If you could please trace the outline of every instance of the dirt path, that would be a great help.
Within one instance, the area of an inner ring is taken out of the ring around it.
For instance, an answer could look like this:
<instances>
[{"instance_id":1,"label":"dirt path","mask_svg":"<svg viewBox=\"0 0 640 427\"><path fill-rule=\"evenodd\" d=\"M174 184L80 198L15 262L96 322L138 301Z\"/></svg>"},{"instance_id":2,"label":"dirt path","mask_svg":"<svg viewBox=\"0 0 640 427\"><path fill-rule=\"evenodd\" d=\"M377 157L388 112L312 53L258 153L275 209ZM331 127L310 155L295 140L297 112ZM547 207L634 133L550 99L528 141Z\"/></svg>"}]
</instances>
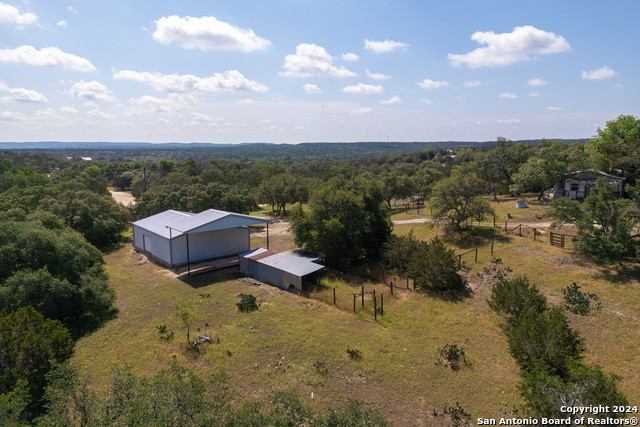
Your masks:
<instances>
[{"instance_id":1,"label":"dirt path","mask_svg":"<svg viewBox=\"0 0 640 427\"><path fill-rule=\"evenodd\" d=\"M117 191L110 191L111 196L116 200L116 202L120 203L125 206L134 206L136 203L135 198L129 192Z\"/></svg>"}]
</instances>

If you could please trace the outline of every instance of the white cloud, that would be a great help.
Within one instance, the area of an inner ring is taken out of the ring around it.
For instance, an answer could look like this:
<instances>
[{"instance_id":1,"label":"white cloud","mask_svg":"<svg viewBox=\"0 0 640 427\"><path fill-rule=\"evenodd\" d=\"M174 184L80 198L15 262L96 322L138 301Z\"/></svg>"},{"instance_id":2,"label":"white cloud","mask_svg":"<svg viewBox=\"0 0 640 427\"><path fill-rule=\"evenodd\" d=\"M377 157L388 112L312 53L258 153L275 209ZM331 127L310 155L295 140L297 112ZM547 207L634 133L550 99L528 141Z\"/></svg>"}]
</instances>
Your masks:
<instances>
[{"instance_id":1,"label":"white cloud","mask_svg":"<svg viewBox=\"0 0 640 427\"><path fill-rule=\"evenodd\" d=\"M363 108L356 109L351 111L349 114L355 116L361 116L368 115L372 113L373 113L373 109L369 107L361 107Z\"/></svg>"},{"instance_id":2,"label":"white cloud","mask_svg":"<svg viewBox=\"0 0 640 427\"><path fill-rule=\"evenodd\" d=\"M582 71L582 78L588 80L600 80L612 78L619 75L612 69L607 66L604 66L596 70L588 71Z\"/></svg>"},{"instance_id":3,"label":"white cloud","mask_svg":"<svg viewBox=\"0 0 640 427\"><path fill-rule=\"evenodd\" d=\"M105 101L109 101L110 102L115 101L115 98L110 90L103 84L97 81L86 82L83 80L74 83L69 92L75 97L86 99Z\"/></svg>"},{"instance_id":4,"label":"white cloud","mask_svg":"<svg viewBox=\"0 0 640 427\"><path fill-rule=\"evenodd\" d=\"M561 107L548 106L546 107L548 111L560 111L565 110L563 109L565 108Z\"/></svg>"},{"instance_id":5,"label":"white cloud","mask_svg":"<svg viewBox=\"0 0 640 427\"><path fill-rule=\"evenodd\" d=\"M73 13L75 14L79 14L78 10L72 6L68 6L67 9L68 10Z\"/></svg>"},{"instance_id":6,"label":"white cloud","mask_svg":"<svg viewBox=\"0 0 640 427\"><path fill-rule=\"evenodd\" d=\"M346 60L344 61L354 62L359 60L361 58L357 55L349 52L342 55L341 54L341 59Z\"/></svg>"},{"instance_id":7,"label":"white cloud","mask_svg":"<svg viewBox=\"0 0 640 427\"><path fill-rule=\"evenodd\" d=\"M475 81L466 81L462 84L466 87L476 87L481 85L481 82L477 80Z\"/></svg>"},{"instance_id":8,"label":"white cloud","mask_svg":"<svg viewBox=\"0 0 640 427\"><path fill-rule=\"evenodd\" d=\"M196 101L194 97L190 95L180 94L171 94L166 98L160 98L147 95L129 100L129 104L133 105L137 107L130 111L129 114L136 115L154 113L174 113L178 111L194 105Z\"/></svg>"},{"instance_id":9,"label":"white cloud","mask_svg":"<svg viewBox=\"0 0 640 427\"><path fill-rule=\"evenodd\" d=\"M331 77L353 77L357 74L341 66L337 67L332 64L333 59L327 52L324 47L318 46L314 44L307 44L305 43L297 45L295 54L286 55L283 67L286 70L279 75L290 77L330 76Z\"/></svg>"},{"instance_id":10,"label":"white cloud","mask_svg":"<svg viewBox=\"0 0 640 427\"><path fill-rule=\"evenodd\" d=\"M402 103L402 99L401 98L397 96L393 96L393 97L387 100L380 101L380 104L397 104Z\"/></svg>"},{"instance_id":11,"label":"white cloud","mask_svg":"<svg viewBox=\"0 0 640 427\"><path fill-rule=\"evenodd\" d=\"M500 98L509 99L516 99L519 97L515 94L507 92L502 92L504 93L500 93L499 96Z\"/></svg>"},{"instance_id":12,"label":"white cloud","mask_svg":"<svg viewBox=\"0 0 640 427\"><path fill-rule=\"evenodd\" d=\"M516 124L521 122L520 119L508 118L510 119L499 119L498 118L497 123L502 124Z\"/></svg>"},{"instance_id":13,"label":"white cloud","mask_svg":"<svg viewBox=\"0 0 640 427\"><path fill-rule=\"evenodd\" d=\"M528 81L528 85L531 86L543 86L547 84L547 82L539 78L533 78L529 80Z\"/></svg>"},{"instance_id":14,"label":"white cloud","mask_svg":"<svg viewBox=\"0 0 640 427\"><path fill-rule=\"evenodd\" d=\"M22 88L15 88L9 90L10 95L1 99L4 101L16 101L23 102L44 103L48 102L47 98L42 94L36 91L26 89Z\"/></svg>"},{"instance_id":15,"label":"white cloud","mask_svg":"<svg viewBox=\"0 0 640 427\"><path fill-rule=\"evenodd\" d=\"M153 87L157 90L178 93L200 92L203 93L232 93L236 91L241 91L264 92L268 91L267 87L255 81L247 79L239 71L235 70L226 71L223 73L215 73L210 77L202 78L191 75L179 75L175 74L167 75L159 73L139 72L128 70L122 70L114 74L115 79L127 80L145 84Z\"/></svg>"},{"instance_id":16,"label":"white cloud","mask_svg":"<svg viewBox=\"0 0 640 427\"><path fill-rule=\"evenodd\" d=\"M0 61L5 62L32 65L57 67L85 72L97 70L87 59L71 54L66 53L55 47L49 47L38 50L28 45L24 45L14 49L4 49L0 50Z\"/></svg>"},{"instance_id":17,"label":"white cloud","mask_svg":"<svg viewBox=\"0 0 640 427\"><path fill-rule=\"evenodd\" d=\"M445 81L434 81L429 79L425 79L421 82L417 82L418 85L423 88L428 90L433 89L449 86L449 82Z\"/></svg>"},{"instance_id":18,"label":"white cloud","mask_svg":"<svg viewBox=\"0 0 640 427\"><path fill-rule=\"evenodd\" d=\"M195 112L192 112L191 116L193 121L200 122L210 122L214 120L210 117L204 114Z\"/></svg>"},{"instance_id":19,"label":"white cloud","mask_svg":"<svg viewBox=\"0 0 640 427\"><path fill-rule=\"evenodd\" d=\"M392 41L394 40L377 41L373 41L365 39L365 49L369 50L375 53L385 53L400 49L405 49L409 46L407 43Z\"/></svg>"},{"instance_id":20,"label":"white cloud","mask_svg":"<svg viewBox=\"0 0 640 427\"><path fill-rule=\"evenodd\" d=\"M59 109L60 113L65 113L76 114L80 112L76 109L72 107L68 106L63 106L60 110Z\"/></svg>"},{"instance_id":21,"label":"white cloud","mask_svg":"<svg viewBox=\"0 0 640 427\"><path fill-rule=\"evenodd\" d=\"M379 73L375 73L369 72L371 71L367 69L366 71L367 77L368 77L375 80L386 80L390 78L390 76Z\"/></svg>"},{"instance_id":22,"label":"white cloud","mask_svg":"<svg viewBox=\"0 0 640 427\"><path fill-rule=\"evenodd\" d=\"M32 24L36 24L38 20L38 16L32 13L22 13L16 8L10 5L4 3L0 3L0 22L4 22L14 24L20 27Z\"/></svg>"},{"instance_id":23,"label":"white cloud","mask_svg":"<svg viewBox=\"0 0 640 427\"><path fill-rule=\"evenodd\" d=\"M536 97L540 96L540 94L536 92L532 92L527 95L530 97Z\"/></svg>"},{"instance_id":24,"label":"white cloud","mask_svg":"<svg viewBox=\"0 0 640 427\"><path fill-rule=\"evenodd\" d=\"M371 85L360 83L357 85L347 86L342 88L343 92L351 94L358 94L362 95L375 94L383 93L384 89L381 85Z\"/></svg>"},{"instance_id":25,"label":"white cloud","mask_svg":"<svg viewBox=\"0 0 640 427\"><path fill-rule=\"evenodd\" d=\"M117 118L116 117L99 109L95 109L87 112L89 115L93 116L102 120L114 120Z\"/></svg>"},{"instance_id":26,"label":"white cloud","mask_svg":"<svg viewBox=\"0 0 640 427\"><path fill-rule=\"evenodd\" d=\"M183 18L175 16L163 17L156 21L156 30L153 34L153 38L163 44L175 43L187 49L199 49L203 51L216 50L250 52L256 50L263 50L270 46L271 42L256 35L252 30L238 28L226 22L220 21L211 16L199 18L187 17Z\"/></svg>"},{"instance_id":27,"label":"white cloud","mask_svg":"<svg viewBox=\"0 0 640 427\"><path fill-rule=\"evenodd\" d=\"M67 21L63 20L61 20L57 22L56 25L61 27L66 28L68 24Z\"/></svg>"},{"instance_id":28,"label":"white cloud","mask_svg":"<svg viewBox=\"0 0 640 427\"><path fill-rule=\"evenodd\" d=\"M317 85L313 84L305 84L304 86L304 90L309 94L322 94L322 91Z\"/></svg>"},{"instance_id":29,"label":"white cloud","mask_svg":"<svg viewBox=\"0 0 640 427\"><path fill-rule=\"evenodd\" d=\"M20 122L24 120L25 120L26 116L24 114L12 112L10 111L3 111L5 112L0 112L0 120L10 122Z\"/></svg>"},{"instance_id":30,"label":"white cloud","mask_svg":"<svg viewBox=\"0 0 640 427\"><path fill-rule=\"evenodd\" d=\"M529 26L515 27L511 33L496 34L492 31L484 32L478 31L472 35L471 39L481 44L485 44L488 46L475 49L467 54L449 54L448 59L456 68L466 64L469 68L504 66L518 62L536 59L538 55L542 55L565 52L571 49L569 43L561 36Z\"/></svg>"}]
</instances>

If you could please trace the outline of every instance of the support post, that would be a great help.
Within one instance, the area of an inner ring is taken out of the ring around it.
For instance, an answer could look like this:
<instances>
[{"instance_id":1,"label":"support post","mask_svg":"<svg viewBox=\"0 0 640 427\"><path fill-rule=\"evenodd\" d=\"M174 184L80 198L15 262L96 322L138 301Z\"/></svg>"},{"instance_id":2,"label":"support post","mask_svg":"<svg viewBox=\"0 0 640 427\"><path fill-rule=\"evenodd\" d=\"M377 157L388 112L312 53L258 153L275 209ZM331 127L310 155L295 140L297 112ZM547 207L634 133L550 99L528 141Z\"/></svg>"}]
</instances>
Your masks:
<instances>
[{"instance_id":1,"label":"support post","mask_svg":"<svg viewBox=\"0 0 640 427\"><path fill-rule=\"evenodd\" d=\"M190 278L190 264L189 245L189 235L187 232L186 236L186 240L187 258L188 275Z\"/></svg>"},{"instance_id":2,"label":"support post","mask_svg":"<svg viewBox=\"0 0 640 427\"><path fill-rule=\"evenodd\" d=\"M354 292L353 297L353 311L355 315L356 312L356 295Z\"/></svg>"},{"instance_id":3,"label":"support post","mask_svg":"<svg viewBox=\"0 0 640 427\"><path fill-rule=\"evenodd\" d=\"M362 286L361 289L361 305L363 309L364 307L364 286Z\"/></svg>"},{"instance_id":4,"label":"support post","mask_svg":"<svg viewBox=\"0 0 640 427\"><path fill-rule=\"evenodd\" d=\"M390 295L393 295L393 282L391 282L389 286L390 286Z\"/></svg>"},{"instance_id":5,"label":"support post","mask_svg":"<svg viewBox=\"0 0 640 427\"><path fill-rule=\"evenodd\" d=\"M478 260L478 250L476 247L475 252L475 261L477 264Z\"/></svg>"},{"instance_id":6,"label":"support post","mask_svg":"<svg viewBox=\"0 0 640 427\"><path fill-rule=\"evenodd\" d=\"M494 241L492 241L491 244L491 256L493 256L494 248Z\"/></svg>"},{"instance_id":7,"label":"support post","mask_svg":"<svg viewBox=\"0 0 640 427\"><path fill-rule=\"evenodd\" d=\"M463 255L458 255L458 269L461 269L461 256Z\"/></svg>"},{"instance_id":8,"label":"support post","mask_svg":"<svg viewBox=\"0 0 640 427\"><path fill-rule=\"evenodd\" d=\"M535 242L536 240L536 236L537 232L536 228L533 228L533 238Z\"/></svg>"},{"instance_id":9,"label":"support post","mask_svg":"<svg viewBox=\"0 0 640 427\"><path fill-rule=\"evenodd\" d=\"M333 291L333 304L336 305L336 289L334 286Z\"/></svg>"},{"instance_id":10,"label":"support post","mask_svg":"<svg viewBox=\"0 0 640 427\"><path fill-rule=\"evenodd\" d=\"M266 223L267 238L266 247L267 245L267 250L269 250L269 222Z\"/></svg>"},{"instance_id":11,"label":"support post","mask_svg":"<svg viewBox=\"0 0 640 427\"><path fill-rule=\"evenodd\" d=\"M383 295L381 292L380 296L381 302L381 306L380 306L381 308L380 313L381 311L381 316L384 316L384 312L383 299Z\"/></svg>"}]
</instances>

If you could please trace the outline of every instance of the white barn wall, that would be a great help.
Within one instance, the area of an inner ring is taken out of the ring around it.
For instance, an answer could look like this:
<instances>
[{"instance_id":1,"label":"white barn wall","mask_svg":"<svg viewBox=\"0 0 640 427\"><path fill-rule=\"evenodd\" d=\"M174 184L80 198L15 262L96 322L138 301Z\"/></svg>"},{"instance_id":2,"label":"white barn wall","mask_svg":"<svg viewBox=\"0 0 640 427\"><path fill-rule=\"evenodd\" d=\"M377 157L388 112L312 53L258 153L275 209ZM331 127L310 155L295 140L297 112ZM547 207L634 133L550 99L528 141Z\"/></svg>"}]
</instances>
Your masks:
<instances>
[{"instance_id":1,"label":"white barn wall","mask_svg":"<svg viewBox=\"0 0 640 427\"><path fill-rule=\"evenodd\" d=\"M194 233L188 235L189 249L188 254L190 263L233 255L250 250L250 242L249 229L245 227ZM187 264L187 239L186 234L173 239L172 244L172 253L173 265L176 266Z\"/></svg>"},{"instance_id":2,"label":"white barn wall","mask_svg":"<svg viewBox=\"0 0 640 427\"><path fill-rule=\"evenodd\" d=\"M141 251L151 253L153 257L167 265L171 265L169 244L169 240L156 234L138 227L134 225L133 227L134 247ZM148 248L144 240L145 236L147 236L152 248Z\"/></svg>"}]
</instances>

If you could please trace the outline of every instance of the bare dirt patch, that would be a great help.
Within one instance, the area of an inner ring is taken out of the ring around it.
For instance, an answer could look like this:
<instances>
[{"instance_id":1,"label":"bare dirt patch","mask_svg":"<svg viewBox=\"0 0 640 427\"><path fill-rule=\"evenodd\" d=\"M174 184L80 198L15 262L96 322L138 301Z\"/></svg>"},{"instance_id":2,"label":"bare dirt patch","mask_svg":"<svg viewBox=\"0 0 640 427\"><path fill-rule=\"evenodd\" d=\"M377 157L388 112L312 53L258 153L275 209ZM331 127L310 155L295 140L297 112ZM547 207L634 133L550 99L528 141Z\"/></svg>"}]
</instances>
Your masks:
<instances>
[{"instance_id":1,"label":"bare dirt patch","mask_svg":"<svg viewBox=\"0 0 640 427\"><path fill-rule=\"evenodd\" d=\"M131 193L122 191L110 191L111 196L113 197L115 201L127 207L132 206L134 206L136 203L135 199Z\"/></svg>"}]
</instances>

